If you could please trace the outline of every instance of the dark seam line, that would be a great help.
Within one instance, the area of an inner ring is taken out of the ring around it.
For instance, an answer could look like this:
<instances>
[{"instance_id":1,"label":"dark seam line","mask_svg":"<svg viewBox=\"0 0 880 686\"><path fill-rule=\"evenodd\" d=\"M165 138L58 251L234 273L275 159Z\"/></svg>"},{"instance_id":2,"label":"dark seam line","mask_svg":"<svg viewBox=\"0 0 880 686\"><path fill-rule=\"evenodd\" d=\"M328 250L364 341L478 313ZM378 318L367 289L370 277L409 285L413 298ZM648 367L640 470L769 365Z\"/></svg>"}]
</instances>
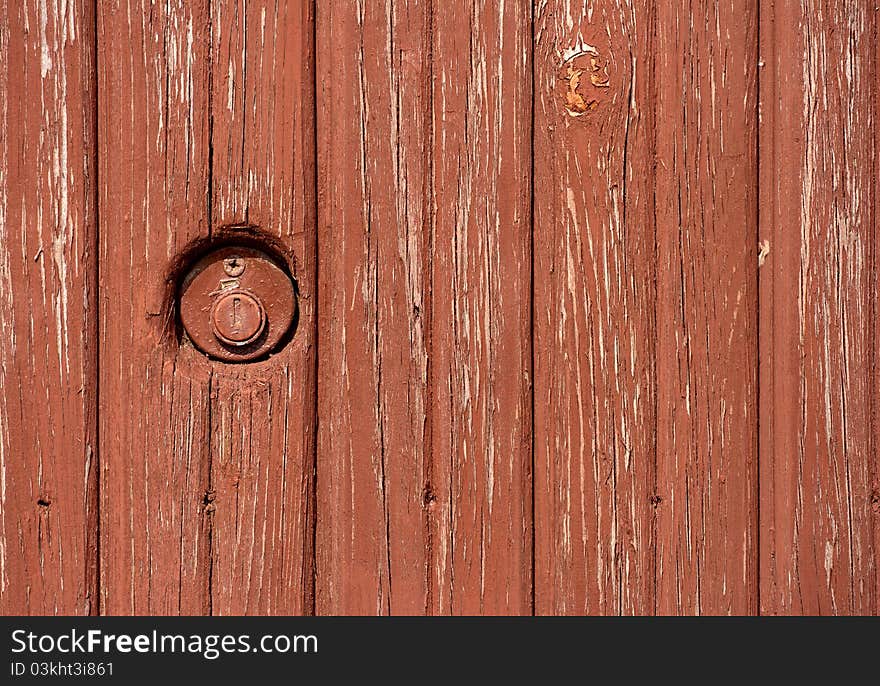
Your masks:
<instances>
[{"instance_id":1,"label":"dark seam line","mask_svg":"<svg viewBox=\"0 0 880 686\"><path fill-rule=\"evenodd\" d=\"M422 302L425 306L424 319L421 324L426 335L425 346L426 359L425 368L425 386L426 390L423 438L423 480L426 486L422 504L424 511L425 541L425 615L432 615L434 611L434 600L433 567L435 563L435 544L433 536L433 512L430 508L434 494L434 461L433 410L434 395L432 383L433 371L433 336L434 332L433 275L434 264L433 259L434 217L432 202L434 186L434 152L435 136L434 113L434 16L435 6L433 0L429 0L427 22L427 58L429 78L427 85L428 108L424 130L427 134L425 144L425 178L423 192L423 253L427 262L423 275ZM427 289L423 288L427 279ZM429 297L424 298L425 291Z\"/></svg>"},{"instance_id":2,"label":"dark seam line","mask_svg":"<svg viewBox=\"0 0 880 686\"><path fill-rule=\"evenodd\" d=\"M755 321L756 341L755 382L756 432L754 450L756 464L752 472L755 483L752 489L752 497L754 501L754 514L751 521L755 529L755 578L753 582L755 589L755 603L752 609L755 615L761 615L761 543L760 534L762 482L761 395L762 381L761 368L762 336L761 321L762 311L760 265L755 269L755 292L756 308ZM762 218L761 207L761 181L762 177L761 154L761 123L760 118L762 66L762 26L761 20L764 3L759 0L756 15L757 28L756 45L756 99L754 113L755 135L755 245L757 250L761 243Z\"/></svg>"},{"instance_id":3,"label":"dark seam line","mask_svg":"<svg viewBox=\"0 0 880 686\"><path fill-rule=\"evenodd\" d=\"M205 498L203 502L203 517L205 517L205 531L207 555L206 586L206 615L213 616L213 497L213 429L213 403L214 375L213 367L209 374L207 388L208 394L207 417L207 484Z\"/></svg>"},{"instance_id":4,"label":"dark seam line","mask_svg":"<svg viewBox=\"0 0 880 686\"><path fill-rule=\"evenodd\" d=\"M658 164L657 147L657 118L655 108L651 112L651 156L652 160L651 203L652 221L654 236L653 270L654 286L653 299L653 371L654 394L653 401L653 489L652 525L653 543L651 552L653 581L652 598L654 616L658 614L659 607L658 584L658 561L659 531L658 523L659 457L659 343L658 329L659 291L659 238L657 228L657 168ZM656 50L652 49L650 60L651 84L649 88L650 100L656 106L658 94L656 69L657 65ZM651 11L650 24L651 28L650 39L654 45L659 44L659 25L657 5L653 2Z\"/></svg>"},{"instance_id":5,"label":"dark seam line","mask_svg":"<svg viewBox=\"0 0 880 686\"><path fill-rule=\"evenodd\" d=\"M99 80L98 67L99 54L98 45L98 22L99 0L93 2L93 39L92 54L93 120L92 124L94 165L94 186L93 195L94 227L92 243L94 267L94 284L88 300L92 308L94 322L91 327L93 338L92 369L94 388L94 448L92 457L94 461L93 469L94 493L91 497L91 504L94 514L94 529L95 543L93 563L95 570L88 573L94 577L87 581L94 593L94 599L89 604L89 614L94 616L102 614L101 601L101 549L100 474L101 470L100 451L100 301L99 293L100 283L100 214L99 205L100 199L99 170L99 101L98 84Z\"/></svg>"},{"instance_id":6,"label":"dark seam line","mask_svg":"<svg viewBox=\"0 0 880 686\"><path fill-rule=\"evenodd\" d=\"M535 216L535 96L535 63L536 44L535 35L535 10L534 3L530 3L530 36L531 82L529 86L530 100L530 128L529 132L530 144L529 179L529 328L529 388L530 410L530 448L531 526L531 568L530 591L530 609L532 616L536 615L536 543L535 464L536 445L535 438L535 353L535 256L534 252Z\"/></svg>"},{"instance_id":7,"label":"dark seam line","mask_svg":"<svg viewBox=\"0 0 880 686\"><path fill-rule=\"evenodd\" d=\"M761 572L760 507L761 485L761 406L761 361L760 356L762 336L760 307L761 301L760 270L756 267L756 292L758 307L756 318L757 359L756 364L756 406L758 410L756 421L756 456L755 513L756 531L755 535L756 565L756 598L755 613L759 615L761 591L760 586ZM756 77L757 82L755 111L756 135L756 184L757 188L755 214L756 218L756 245L760 244L762 216L761 211L761 152L760 104L761 100L761 68L759 65ZM757 61L760 66L761 59L761 16L763 3L759 3L757 22Z\"/></svg>"},{"instance_id":8,"label":"dark seam line","mask_svg":"<svg viewBox=\"0 0 880 686\"><path fill-rule=\"evenodd\" d=\"M873 332L869 332L869 340L874 341L869 350L870 368L869 379L870 383L869 388L873 389L869 398L869 420L873 429L869 434L869 445L868 454L870 462L871 489L869 506L873 507L880 498L877 485L878 433L880 422L878 415L878 349L877 335L878 329L878 295L880 284L878 280L878 257L879 251L877 246L878 230L877 201L879 184L877 175L880 170L880 137L876 129L880 116L880 89L877 82L880 71L880 52L873 59L874 76L872 89L873 119L873 149L871 178L872 182L873 201L871 205L871 227L873 235L869 235L871 274L873 278L870 306L870 324L873 328ZM878 559L877 542L877 523L870 528L871 538L871 549L874 559ZM873 609L875 614L880 613L880 598L877 594L878 586L878 571L875 563L874 575L875 603ZM874 46L880 39L880 15L874 12Z\"/></svg>"},{"instance_id":9,"label":"dark seam line","mask_svg":"<svg viewBox=\"0 0 880 686\"><path fill-rule=\"evenodd\" d=\"M310 7L312 26L311 65L313 81L312 96L312 191L312 218L313 244L312 248L313 274L310 297L313 303L313 319L311 327L314 344L312 348L313 354L312 368L313 372L312 424L311 507L309 526L311 533L311 574L308 605L304 604L305 613L313 616L317 614L317 505L318 483L318 427L319 423L318 410L319 388L319 310L320 306L319 255L319 208L318 199L319 185L318 162L318 118L319 114L318 99L317 47L318 39L317 2L312 0Z\"/></svg>"},{"instance_id":10,"label":"dark seam line","mask_svg":"<svg viewBox=\"0 0 880 686\"><path fill-rule=\"evenodd\" d=\"M208 5L208 85L207 89L208 107L208 142L207 187L206 200L208 239L213 236L213 193L214 173L213 169L214 155L214 89L213 69L214 51L213 40L214 17L211 3ZM206 588L206 614L213 616L213 509L208 509L212 503L203 504L203 517L205 517L205 532L207 553ZM213 498L213 405L214 377L213 365L208 377L207 451L207 482L206 495Z\"/></svg>"},{"instance_id":11,"label":"dark seam line","mask_svg":"<svg viewBox=\"0 0 880 686\"><path fill-rule=\"evenodd\" d=\"M214 141L213 78L214 56L213 35L214 21L212 3L209 3L208 12L208 85L207 89L208 107L208 149L206 202L208 239L212 238L213 232L213 213Z\"/></svg>"}]
</instances>

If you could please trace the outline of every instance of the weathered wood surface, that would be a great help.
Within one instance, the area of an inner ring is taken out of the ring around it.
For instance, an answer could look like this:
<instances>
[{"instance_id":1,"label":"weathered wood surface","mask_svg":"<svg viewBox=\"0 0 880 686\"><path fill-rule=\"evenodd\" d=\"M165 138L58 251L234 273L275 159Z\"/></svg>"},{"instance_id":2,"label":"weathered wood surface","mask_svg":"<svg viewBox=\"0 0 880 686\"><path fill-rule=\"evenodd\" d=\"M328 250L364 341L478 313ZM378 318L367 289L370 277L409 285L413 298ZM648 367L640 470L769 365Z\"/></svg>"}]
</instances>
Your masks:
<instances>
[{"instance_id":1,"label":"weathered wood surface","mask_svg":"<svg viewBox=\"0 0 880 686\"><path fill-rule=\"evenodd\" d=\"M292 0L282 2L213 0L211 15L212 37L212 227L216 233L239 223L255 227L274 242L287 259L298 286L299 320L293 342L267 361L243 366L213 365L211 414L212 570L212 611L216 614L309 614L313 605L313 497L315 421L315 270L314 15L311 3Z\"/></svg>"},{"instance_id":2,"label":"weathered wood surface","mask_svg":"<svg viewBox=\"0 0 880 686\"><path fill-rule=\"evenodd\" d=\"M529 8L522 1L500 6L480 2L468 8L417 2L396 4L329 2L318 6L318 101L320 293L318 416L317 611L323 613L529 613L531 600L529 253L530 59Z\"/></svg>"},{"instance_id":3,"label":"weathered wood surface","mask_svg":"<svg viewBox=\"0 0 880 686\"><path fill-rule=\"evenodd\" d=\"M532 501L531 201L532 71L530 7L521 0L503 3L477 2L467 8L435 2L432 22L433 90L431 293L430 425L432 462L427 506L431 515L432 595L429 611L438 614L529 614L532 607Z\"/></svg>"},{"instance_id":4,"label":"weathered wood surface","mask_svg":"<svg viewBox=\"0 0 880 686\"><path fill-rule=\"evenodd\" d=\"M4 4L0 18L0 381L0 614L96 614L97 524L96 491L96 271L94 18L91 3L72 1L65 8L31 0Z\"/></svg>"},{"instance_id":5,"label":"weathered wood surface","mask_svg":"<svg viewBox=\"0 0 880 686\"><path fill-rule=\"evenodd\" d=\"M687 7L658 7L654 70L656 127L654 210L657 253L656 370L657 374L656 517L656 612L663 614L751 614L757 610L757 432L757 69L758 7L733 0L706 0Z\"/></svg>"},{"instance_id":6,"label":"weathered wood surface","mask_svg":"<svg viewBox=\"0 0 880 686\"><path fill-rule=\"evenodd\" d=\"M102 3L99 16L99 133L104 151L100 163L101 263L101 610L107 613L301 613L311 610L312 568L310 510L314 451L313 252L314 189L311 18L308 5L208 1L167 3L161 6ZM176 336L170 289L178 255L207 238L237 231L267 234L291 263L300 288L300 320L295 342L274 358L244 367L211 363Z\"/></svg>"},{"instance_id":7,"label":"weathered wood surface","mask_svg":"<svg viewBox=\"0 0 880 686\"><path fill-rule=\"evenodd\" d=\"M761 240L765 254L761 271L761 611L770 614L870 614L878 612L877 548L880 507L877 454L878 338L878 166L878 14L873 4L826 0L806 7L789 3L762 2L761 91Z\"/></svg>"},{"instance_id":8,"label":"weathered wood surface","mask_svg":"<svg viewBox=\"0 0 880 686\"><path fill-rule=\"evenodd\" d=\"M430 404L428 394L430 203L430 124L429 113L429 3L395 4L341 2L321 3L317 9L318 129L319 361L317 458L316 609L319 613L383 614L424 612L427 606L428 542L423 498L430 461L430 438L424 417Z\"/></svg>"},{"instance_id":9,"label":"weathered wood surface","mask_svg":"<svg viewBox=\"0 0 880 686\"><path fill-rule=\"evenodd\" d=\"M167 300L166 274L177 253L208 232L209 128L207 64L209 19L207 2L155 4L123 0L98 7L98 136L105 154L99 154L100 278L100 404L101 612L107 614L155 614L202 613L210 611L208 564L210 551L204 502L209 488L210 372L194 357L178 352Z\"/></svg>"},{"instance_id":10,"label":"weathered wood surface","mask_svg":"<svg viewBox=\"0 0 880 686\"><path fill-rule=\"evenodd\" d=\"M654 579L652 498L655 491L655 237L653 228L651 66L649 53L652 15L646 2L628 8L610 2L592 12L581 3L549 2L538 5L535 20L534 264L535 426L535 609L538 614L631 613L652 612Z\"/></svg>"},{"instance_id":11,"label":"weathered wood surface","mask_svg":"<svg viewBox=\"0 0 880 686\"><path fill-rule=\"evenodd\" d=\"M203 614L704 614L877 613L880 546L878 239L878 13L866 4L827 0L812 4L703 0L686 6L642 0L512 0L502 3L193 0L26 3L3 5L0 35L0 612L9 613ZM299 288L299 325L289 345L262 362L235 365L209 361L189 344L176 320L174 289L184 263L213 244L258 236L287 262Z\"/></svg>"},{"instance_id":12,"label":"weathered wood surface","mask_svg":"<svg viewBox=\"0 0 880 686\"><path fill-rule=\"evenodd\" d=\"M536 21L535 242L536 571L544 576L536 586L536 609L543 613L748 613L756 608L756 471L757 467L756 354L756 15L733 3L702 3L686 11L642 3L608 3L598 8L564 1L541 3Z\"/></svg>"}]
</instances>

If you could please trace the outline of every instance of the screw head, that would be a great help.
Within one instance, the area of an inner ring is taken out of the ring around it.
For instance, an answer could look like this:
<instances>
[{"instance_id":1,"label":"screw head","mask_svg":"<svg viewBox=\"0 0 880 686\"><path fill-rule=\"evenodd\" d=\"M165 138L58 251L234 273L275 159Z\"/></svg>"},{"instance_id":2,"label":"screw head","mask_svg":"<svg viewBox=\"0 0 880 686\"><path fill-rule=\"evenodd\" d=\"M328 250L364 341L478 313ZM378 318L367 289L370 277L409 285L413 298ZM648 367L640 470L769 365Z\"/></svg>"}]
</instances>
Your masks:
<instances>
[{"instance_id":1,"label":"screw head","mask_svg":"<svg viewBox=\"0 0 880 686\"><path fill-rule=\"evenodd\" d=\"M266 319L264 308L258 298L247 292L240 290L233 290L222 294L218 297L213 306L211 316L212 327L214 334L222 343L236 347L243 347L255 341L262 333L265 328Z\"/></svg>"},{"instance_id":2,"label":"screw head","mask_svg":"<svg viewBox=\"0 0 880 686\"><path fill-rule=\"evenodd\" d=\"M227 275L231 277L236 277L241 275L245 269L245 263L244 259L236 255L223 259L224 270Z\"/></svg>"}]
</instances>

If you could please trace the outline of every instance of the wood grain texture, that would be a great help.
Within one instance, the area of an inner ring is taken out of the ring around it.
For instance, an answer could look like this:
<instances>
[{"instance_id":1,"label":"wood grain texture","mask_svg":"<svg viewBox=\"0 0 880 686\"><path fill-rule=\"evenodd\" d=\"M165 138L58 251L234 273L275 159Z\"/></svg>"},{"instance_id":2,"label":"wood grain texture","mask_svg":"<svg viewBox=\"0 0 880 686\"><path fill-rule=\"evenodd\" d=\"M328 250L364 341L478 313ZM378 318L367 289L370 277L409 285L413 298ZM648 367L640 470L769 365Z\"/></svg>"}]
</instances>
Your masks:
<instances>
[{"instance_id":1,"label":"wood grain texture","mask_svg":"<svg viewBox=\"0 0 880 686\"><path fill-rule=\"evenodd\" d=\"M428 56L429 3L357 3L345 1L321 3L317 13L319 291L320 295L316 562L317 568L316 611L320 614L422 614L427 606L427 540L423 497L429 457L426 431L429 295L426 228L430 219L428 150L430 135L425 113L430 72Z\"/></svg>"},{"instance_id":2,"label":"wood grain texture","mask_svg":"<svg viewBox=\"0 0 880 686\"><path fill-rule=\"evenodd\" d=\"M829 0L806 5L762 2L761 139L761 239L767 253L761 272L761 612L769 614L872 614L878 611L876 535L880 512L877 484L877 168L878 65L876 9L870 5Z\"/></svg>"},{"instance_id":3,"label":"wood grain texture","mask_svg":"<svg viewBox=\"0 0 880 686\"><path fill-rule=\"evenodd\" d=\"M470 8L427 3L329 3L318 12L320 333L318 417L317 609L318 613L529 612L530 599L529 365L529 189L530 71L528 10L522 2L499 8L478 2Z\"/></svg>"},{"instance_id":4,"label":"wood grain texture","mask_svg":"<svg viewBox=\"0 0 880 686\"><path fill-rule=\"evenodd\" d=\"M312 582L310 506L314 431L314 359L312 350L313 198L314 176L313 149L311 16L308 5L208 2L150 7L102 4L100 31L101 168L102 406L102 607L106 613L293 614L310 611ZM227 241L248 240L261 233L289 262L300 289L299 331L281 355L243 367L208 361L185 341L179 343L173 324L173 279L181 257L208 237Z\"/></svg>"},{"instance_id":5,"label":"wood grain texture","mask_svg":"<svg viewBox=\"0 0 880 686\"><path fill-rule=\"evenodd\" d=\"M539 4L536 22L536 82L535 193L536 288L535 292L536 572L545 574L536 588L536 610L543 613L748 613L756 607L756 262L755 257L756 175L756 17L729 3L708 2L683 8L608 3L598 7L549 2Z\"/></svg>"},{"instance_id":6,"label":"wood grain texture","mask_svg":"<svg viewBox=\"0 0 880 686\"><path fill-rule=\"evenodd\" d=\"M94 17L91 4L77 1L66 4L29 2L5 3L0 11L0 333L0 614L92 614L97 611L96 588L96 335L95 271L96 267Z\"/></svg>"},{"instance_id":7,"label":"wood grain texture","mask_svg":"<svg viewBox=\"0 0 880 686\"><path fill-rule=\"evenodd\" d=\"M653 0L357 1L136 0L24 2L0 4L0 614L875 614L880 612L880 377L880 223L877 218L880 160L880 12L867 3L710 0L665 4ZM248 365L212 362L192 347L177 320L174 287L188 263L214 245L268 245L296 279L299 310L296 334L278 353Z\"/></svg>"},{"instance_id":8,"label":"wood grain texture","mask_svg":"<svg viewBox=\"0 0 880 686\"><path fill-rule=\"evenodd\" d=\"M138 0L101 3L98 16L99 165L100 281L101 612L107 614L200 614L210 610L208 519L205 507L209 481L210 374L197 355L178 349L169 302L169 265L191 242L208 234L209 124L208 102L209 16L207 2L175 2L156 5Z\"/></svg>"},{"instance_id":9,"label":"wood grain texture","mask_svg":"<svg viewBox=\"0 0 880 686\"><path fill-rule=\"evenodd\" d=\"M662 614L753 614L757 609L757 177L757 6L732 0L710 0L658 11L655 76L657 125L655 214L657 243L657 496L657 611Z\"/></svg>"},{"instance_id":10,"label":"wood grain texture","mask_svg":"<svg viewBox=\"0 0 880 686\"><path fill-rule=\"evenodd\" d=\"M314 284L315 274L315 207L313 10L311 3L292 0L281 2L212 0L212 226L215 235L247 229L271 239L288 262L299 291L299 324L292 342L267 361L243 365L214 364L211 395L212 611L216 614L301 614L311 612L313 601L313 495L315 416Z\"/></svg>"},{"instance_id":11,"label":"wood grain texture","mask_svg":"<svg viewBox=\"0 0 880 686\"><path fill-rule=\"evenodd\" d=\"M535 609L538 614L640 614L654 611L653 523L655 416L655 271L653 205L651 34L652 13L648 3L605 3L596 7L578 2L550 1L536 4L534 190L535 300Z\"/></svg>"},{"instance_id":12,"label":"wood grain texture","mask_svg":"<svg viewBox=\"0 0 880 686\"><path fill-rule=\"evenodd\" d=\"M430 382L431 470L429 486L431 565L431 612L438 614L530 614L532 609L531 320L531 101L532 97L531 10L527 2L516 0L507 3L477 2L467 7L435 2L432 25L433 89L431 288L432 293Z\"/></svg>"}]
</instances>

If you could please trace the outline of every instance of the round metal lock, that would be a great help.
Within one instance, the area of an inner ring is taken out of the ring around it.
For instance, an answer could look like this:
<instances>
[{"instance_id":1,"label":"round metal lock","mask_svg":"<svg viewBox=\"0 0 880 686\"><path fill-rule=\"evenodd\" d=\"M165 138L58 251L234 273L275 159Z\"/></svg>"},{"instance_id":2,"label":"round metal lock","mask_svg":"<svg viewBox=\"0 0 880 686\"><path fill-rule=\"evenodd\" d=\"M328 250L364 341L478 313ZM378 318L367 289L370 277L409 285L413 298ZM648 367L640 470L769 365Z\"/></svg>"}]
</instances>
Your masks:
<instances>
[{"instance_id":1,"label":"round metal lock","mask_svg":"<svg viewBox=\"0 0 880 686\"><path fill-rule=\"evenodd\" d=\"M182 324L190 341L201 351L211 357L230 362L242 362L262 357L276 348L292 324L297 307L293 282L284 269L269 255L255 248L224 247L205 256L193 266L182 282L179 291L179 311Z\"/></svg>"}]
</instances>

